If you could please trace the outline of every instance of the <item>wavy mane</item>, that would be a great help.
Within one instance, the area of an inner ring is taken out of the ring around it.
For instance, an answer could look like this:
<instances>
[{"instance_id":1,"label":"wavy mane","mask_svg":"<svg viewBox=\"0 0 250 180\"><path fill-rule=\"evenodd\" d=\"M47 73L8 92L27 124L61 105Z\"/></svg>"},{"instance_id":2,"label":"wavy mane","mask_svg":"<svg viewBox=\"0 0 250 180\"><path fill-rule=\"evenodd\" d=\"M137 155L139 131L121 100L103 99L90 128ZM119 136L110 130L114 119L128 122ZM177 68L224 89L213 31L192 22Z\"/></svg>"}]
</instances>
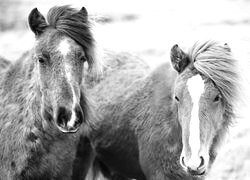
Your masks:
<instances>
[{"instance_id":1,"label":"wavy mane","mask_svg":"<svg viewBox=\"0 0 250 180\"><path fill-rule=\"evenodd\" d=\"M93 37L92 33L90 30L90 21L89 23L87 12L85 8L80 11L71 7L67 5L65 6L56 6L50 9L47 15L47 19L49 26L68 36L77 42L84 49L88 61L89 69L95 69L97 74L101 73L102 68L101 67L101 63L98 58L97 60L95 49L95 41ZM82 12L85 11L86 13Z\"/></svg>"},{"instance_id":2,"label":"wavy mane","mask_svg":"<svg viewBox=\"0 0 250 180\"><path fill-rule=\"evenodd\" d=\"M195 69L208 78L212 80L217 87L221 93L225 102L226 106L226 111L225 115L230 121L235 115L235 104L239 98L240 80L238 67L237 62L233 57L229 48L227 45L222 45L217 42L213 41L207 41L203 42L196 42L189 52L189 56L192 62Z\"/></svg>"}]
</instances>

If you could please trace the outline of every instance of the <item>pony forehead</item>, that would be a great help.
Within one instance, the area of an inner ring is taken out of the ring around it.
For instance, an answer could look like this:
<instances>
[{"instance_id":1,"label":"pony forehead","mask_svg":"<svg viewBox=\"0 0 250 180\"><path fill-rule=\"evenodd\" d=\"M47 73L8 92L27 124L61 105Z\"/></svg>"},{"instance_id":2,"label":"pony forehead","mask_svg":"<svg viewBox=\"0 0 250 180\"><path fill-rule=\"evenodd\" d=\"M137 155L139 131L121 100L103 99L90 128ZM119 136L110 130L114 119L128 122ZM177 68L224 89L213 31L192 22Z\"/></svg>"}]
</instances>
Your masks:
<instances>
[{"instance_id":1,"label":"pony forehead","mask_svg":"<svg viewBox=\"0 0 250 180\"><path fill-rule=\"evenodd\" d=\"M47 36L44 36L39 39L38 38L35 42L35 47L36 53L49 54L53 52L56 52L61 54L64 56L65 56L72 51L79 51L84 52L82 47L72 39L66 36L61 34L60 32L54 31Z\"/></svg>"},{"instance_id":2,"label":"pony forehead","mask_svg":"<svg viewBox=\"0 0 250 180\"><path fill-rule=\"evenodd\" d=\"M206 41L208 42L197 43L190 49L189 55L193 63L194 68L200 73L204 75L207 78L214 82L216 86L220 91L224 97L228 104L233 103L235 99L237 99L239 87L240 87L239 71L237 62L232 55L228 48L223 45L220 45L220 43L211 41Z\"/></svg>"},{"instance_id":3,"label":"pony forehead","mask_svg":"<svg viewBox=\"0 0 250 180\"><path fill-rule=\"evenodd\" d=\"M193 76L187 80L187 88L190 94L192 99L196 102L198 101L201 95L204 91L205 82L202 78L201 75L197 74Z\"/></svg>"},{"instance_id":4,"label":"pony forehead","mask_svg":"<svg viewBox=\"0 0 250 180\"><path fill-rule=\"evenodd\" d=\"M57 50L64 56L65 56L69 53L71 45L70 44L69 40L65 38L66 39L62 39L59 43L58 49Z\"/></svg>"},{"instance_id":5,"label":"pony forehead","mask_svg":"<svg viewBox=\"0 0 250 180\"><path fill-rule=\"evenodd\" d=\"M87 14L82 13L82 12L70 7L71 6L56 6L52 8L48 11L47 17L47 21L50 27L51 27L74 40L84 49L88 50L93 48L94 43L94 39L91 31L90 30L90 24L86 15Z\"/></svg>"}]
</instances>

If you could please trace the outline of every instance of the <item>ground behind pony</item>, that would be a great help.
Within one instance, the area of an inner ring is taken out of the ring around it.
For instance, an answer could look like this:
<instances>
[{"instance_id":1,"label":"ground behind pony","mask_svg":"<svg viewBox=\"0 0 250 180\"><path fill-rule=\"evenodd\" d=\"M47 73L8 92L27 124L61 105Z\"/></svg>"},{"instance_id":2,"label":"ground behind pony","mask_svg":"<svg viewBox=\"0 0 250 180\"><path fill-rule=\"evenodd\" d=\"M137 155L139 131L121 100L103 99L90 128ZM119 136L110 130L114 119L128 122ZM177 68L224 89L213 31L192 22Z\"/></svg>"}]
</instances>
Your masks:
<instances>
[{"instance_id":1,"label":"ground behind pony","mask_svg":"<svg viewBox=\"0 0 250 180\"><path fill-rule=\"evenodd\" d=\"M152 69L161 63L169 60L169 52L172 45L177 44L186 49L192 45L196 40L207 39L214 39L223 41L228 43L236 57L239 60L244 80L245 92L250 93L249 83L250 75L250 0L224 0L218 1L214 0L208 1L189 0L191 1L180 0L169 2L163 0L153 1L134 0L122 1L110 0L104 1L92 0L80 1L72 0L73 6L78 7L84 6L88 9L92 19L98 22L94 29L97 40L102 48L118 52L127 51L132 53L143 59L149 64ZM49 8L55 5L67 4L69 2L65 0L59 2L55 1L43 0L35 2L30 0L17 0L13 1L3 0L0 3L0 55L8 59L13 60L17 59L24 51L32 47L34 40L33 34L28 30L26 19L29 12L33 7L38 7L41 12L46 13ZM244 96L246 104L241 109L241 118L238 118L231 129L227 141L223 147L219 156L208 178L210 180L250 180L250 137L249 98Z\"/></svg>"}]
</instances>

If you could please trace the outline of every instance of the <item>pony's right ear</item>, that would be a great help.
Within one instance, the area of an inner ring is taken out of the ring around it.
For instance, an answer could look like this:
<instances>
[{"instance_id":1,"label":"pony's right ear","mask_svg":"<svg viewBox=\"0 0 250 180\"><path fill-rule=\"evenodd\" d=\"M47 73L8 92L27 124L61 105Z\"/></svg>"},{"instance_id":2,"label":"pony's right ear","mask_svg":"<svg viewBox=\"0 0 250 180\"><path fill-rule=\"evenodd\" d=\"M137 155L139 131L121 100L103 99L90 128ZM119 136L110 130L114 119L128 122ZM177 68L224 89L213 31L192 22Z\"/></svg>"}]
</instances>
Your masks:
<instances>
[{"instance_id":1,"label":"pony's right ear","mask_svg":"<svg viewBox=\"0 0 250 180\"><path fill-rule=\"evenodd\" d=\"M37 36L38 36L44 32L44 31L48 26L44 17L38 10L39 9L35 8L30 12L28 19L29 24L30 28L35 34Z\"/></svg>"},{"instance_id":2,"label":"pony's right ear","mask_svg":"<svg viewBox=\"0 0 250 180\"><path fill-rule=\"evenodd\" d=\"M175 70L180 73L184 71L183 70L187 67L190 62L190 61L187 54L181 50L177 44L175 45L171 48L171 51L170 56L172 65Z\"/></svg>"}]
</instances>

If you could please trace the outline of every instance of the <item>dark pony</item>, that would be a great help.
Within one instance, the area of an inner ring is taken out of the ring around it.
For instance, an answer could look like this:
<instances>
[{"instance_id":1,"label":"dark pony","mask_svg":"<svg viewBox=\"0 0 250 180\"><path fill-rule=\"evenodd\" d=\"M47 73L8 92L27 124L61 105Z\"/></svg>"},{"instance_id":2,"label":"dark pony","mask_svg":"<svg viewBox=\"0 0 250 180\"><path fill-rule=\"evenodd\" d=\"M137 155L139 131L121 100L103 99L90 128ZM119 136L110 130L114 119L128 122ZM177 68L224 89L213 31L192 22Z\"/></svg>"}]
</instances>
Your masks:
<instances>
[{"instance_id":1,"label":"dark pony","mask_svg":"<svg viewBox=\"0 0 250 180\"><path fill-rule=\"evenodd\" d=\"M47 17L47 21L41 13L36 8L32 10L28 18L30 29L34 32L36 39L33 49L15 62L11 63L5 71L1 73L0 82L0 179L37 179L71 179L73 166L80 162L73 161L78 154L76 151L80 139L80 135L85 134L86 127L94 117L91 108L92 105L88 103L86 93L82 84L84 62L88 63L89 70L93 72L100 72L98 60L95 57L95 43L90 29L87 10L83 7L80 11L67 6L54 7L49 10Z\"/></svg>"},{"instance_id":2,"label":"dark pony","mask_svg":"<svg viewBox=\"0 0 250 180\"><path fill-rule=\"evenodd\" d=\"M96 123L96 127L90 134L90 140L93 146L95 157L92 170L95 178L97 173L101 171L105 176L111 179L124 179L153 180L172 179L179 180L184 179L188 180L203 179L211 167L217 155L218 148L223 140L230 124L235 116L235 104L238 99L239 78L239 74L237 66L237 61L233 58L230 48L226 45L211 41L200 42L195 44L188 53L184 52L177 44L171 50L171 57L172 67L168 64L164 64L155 70L146 77L138 80L130 85L125 89L119 89L120 85L112 86L107 86L108 79L103 85L101 81L96 87L102 86L96 99L106 98L106 94L102 94L102 91L107 93L106 87L112 87L120 90L120 95L116 101L100 104L98 112L102 114L103 118ZM112 74L109 82L112 84ZM94 87L90 90L94 92ZM112 89L108 90L111 94Z\"/></svg>"}]
</instances>

